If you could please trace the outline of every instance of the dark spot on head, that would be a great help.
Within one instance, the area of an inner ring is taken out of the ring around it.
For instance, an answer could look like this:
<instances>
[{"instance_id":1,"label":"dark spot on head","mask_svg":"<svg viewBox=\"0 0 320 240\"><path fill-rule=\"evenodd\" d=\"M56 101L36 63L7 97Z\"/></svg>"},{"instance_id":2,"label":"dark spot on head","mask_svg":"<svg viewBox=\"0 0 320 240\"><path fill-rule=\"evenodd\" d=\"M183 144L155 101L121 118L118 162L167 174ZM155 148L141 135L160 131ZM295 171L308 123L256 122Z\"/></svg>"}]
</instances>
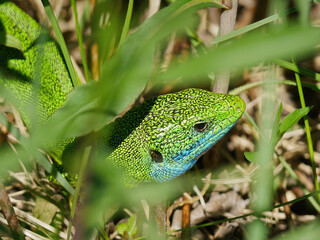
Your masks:
<instances>
[{"instance_id":1,"label":"dark spot on head","mask_svg":"<svg viewBox=\"0 0 320 240\"><path fill-rule=\"evenodd\" d=\"M208 126L208 122L201 122L203 123L198 123L194 125L194 128L196 132L203 132Z\"/></svg>"},{"instance_id":2,"label":"dark spot on head","mask_svg":"<svg viewBox=\"0 0 320 240\"><path fill-rule=\"evenodd\" d=\"M162 155L159 151L153 150L149 150L150 155L153 162L160 163L164 160L163 159Z\"/></svg>"}]
</instances>

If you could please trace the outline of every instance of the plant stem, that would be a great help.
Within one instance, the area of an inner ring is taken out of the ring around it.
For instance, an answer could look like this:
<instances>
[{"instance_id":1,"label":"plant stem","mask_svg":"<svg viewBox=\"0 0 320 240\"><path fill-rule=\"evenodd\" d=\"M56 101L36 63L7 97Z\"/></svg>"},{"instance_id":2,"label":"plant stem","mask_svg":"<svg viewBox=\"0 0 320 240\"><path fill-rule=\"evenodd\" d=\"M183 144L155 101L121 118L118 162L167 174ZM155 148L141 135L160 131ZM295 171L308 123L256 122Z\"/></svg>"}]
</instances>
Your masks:
<instances>
[{"instance_id":1,"label":"plant stem","mask_svg":"<svg viewBox=\"0 0 320 240\"><path fill-rule=\"evenodd\" d=\"M129 0L129 1L126 17L122 33L120 38L119 45L120 47L122 43L123 43L126 38L127 37L130 26L131 19L133 7L134 0Z\"/></svg>"},{"instance_id":2,"label":"plant stem","mask_svg":"<svg viewBox=\"0 0 320 240\"><path fill-rule=\"evenodd\" d=\"M78 18L77 10L75 0L71 0L71 3L75 19L76 28L76 32L79 43L80 52L82 60L82 62L84 70L86 81L88 82L90 78L89 77L89 72L86 57L83 45L83 42L82 35L79 23Z\"/></svg>"},{"instance_id":3,"label":"plant stem","mask_svg":"<svg viewBox=\"0 0 320 240\"><path fill-rule=\"evenodd\" d=\"M51 6L48 0L41 0L49 19L51 23L53 29L55 33L62 52L72 81L74 87L80 85L80 83L75 72L66 44L56 18L54 14Z\"/></svg>"},{"instance_id":4,"label":"plant stem","mask_svg":"<svg viewBox=\"0 0 320 240\"><path fill-rule=\"evenodd\" d=\"M72 226L75 214L75 212L79 196L81 187L83 182L84 173L90 156L92 146L89 146L84 149L83 158L81 162L78 180L77 179L77 184L73 198L71 209L70 218L70 222L68 227L67 238L68 240L70 239Z\"/></svg>"},{"instance_id":5,"label":"plant stem","mask_svg":"<svg viewBox=\"0 0 320 240\"><path fill-rule=\"evenodd\" d=\"M316 168L315 164L313 147L312 140L309 123L308 118L306 115L304 118L304 122L305 126L307 139L309 152L310 158L313 174L316 191L320 189L319 186L318 177L316 172ZM295 73L295 76L301 104L301 107L306 107L304 96L301 83L300 76L298 73ZM297 66L294 58L292 58L292 61L295 66ZM318 200L320 203L320 193L318 196Z\"/></svg>"}]
</instances>

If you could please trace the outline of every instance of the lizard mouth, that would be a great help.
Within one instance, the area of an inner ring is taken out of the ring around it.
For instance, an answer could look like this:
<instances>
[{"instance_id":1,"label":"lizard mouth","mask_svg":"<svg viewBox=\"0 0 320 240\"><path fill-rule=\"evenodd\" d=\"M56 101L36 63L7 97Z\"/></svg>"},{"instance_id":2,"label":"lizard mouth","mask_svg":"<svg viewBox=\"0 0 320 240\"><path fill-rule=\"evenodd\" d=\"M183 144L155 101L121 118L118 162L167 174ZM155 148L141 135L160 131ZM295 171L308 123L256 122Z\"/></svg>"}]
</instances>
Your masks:
<instances>
[{"instance_id":1,"label":"lizard mouth","mask_svg":"<svg viewBox=\"0 0 320 240\"><path fill-rule=\"evenodd\" d=\"M243 114L246 109L246 105L244 101L241 97L238 97L239 99L238 105L240 106L236 107L236 111L238 111L240 115L239 118L240 118L242 114Z\"/></svg>"}]
</instances>

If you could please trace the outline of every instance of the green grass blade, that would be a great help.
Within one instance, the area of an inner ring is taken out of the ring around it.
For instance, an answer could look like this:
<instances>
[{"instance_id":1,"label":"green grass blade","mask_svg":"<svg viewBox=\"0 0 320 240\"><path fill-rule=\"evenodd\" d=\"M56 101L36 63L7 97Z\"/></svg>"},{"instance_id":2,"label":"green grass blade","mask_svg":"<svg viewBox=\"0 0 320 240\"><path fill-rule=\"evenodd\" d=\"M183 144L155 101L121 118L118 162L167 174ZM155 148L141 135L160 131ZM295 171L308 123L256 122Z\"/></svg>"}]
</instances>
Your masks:
<instances>
[{"instance_id":1,"label":"green grass blade","mask_svg":"<svg viewBox=\"0 0 320 240\"><path fill-rule=\"evenodd\" d=\"M315 186L315 189L318 190L320 189L319 186L318 175L317 177L315 162L314 157L314 153L312 140L309 123L308 118L306 115L304 118L304 122L306 131L308 146L313 174ZM297 86L299 94L300 101L303 108L306 107L304 96L301 83L300 76L298 73L295 73L296 83L297 81ZM318 196L318 200L320 203L320 193ZM296 64L294 58L293 59L293 64L297 65Z\"/></svg>"},{"instance_id":2,"label":"green grass blade","mask_svg":"<svg viewBox=\"0 0 320 240\"><path fill-rule=\"evenodd\" d=\"M210 50L206 54L202 54L196 57L191 57L187 62L172 64L165 73L158 75L159 80L166 82L178 78L184 78L185 82L190 81L194 81L194 78L205 78L209 72L217 72L229 69L234 67L239 69L253 65L259 62L268 61L272 61L276 57L289 57L294 53L300 56L310 54L318 43L317 39L320 38L320 30L315 28L285 28L281 31L271 31L266 35L262 35L261 32L249 34L238 40L233 42L227 46L224 46ZM244 58L244 52L246 55Z\"/></svg>"},{"instance_id":3,"label":"green grass blade","mask_svg":"<svg viewBox=\"0 0 320 240\"><path fill-rule=\"evenodd\" d=\"M244 34L258 28L273 22L280 19L281 15L277 13L261 20L248 25L232 32L228 34L221 36L217 37L214 41L211 42L211 44L215 44L226 41ZM287 14L290 14L296 11L297 10L293 8L288 10Z\"/></svg>"},{"instance_id":4,"label":"green grass blade","mask_svg":"<svg viewBox=\"0 0 320 240\"><path fill-rule=\"evenodd\" d=\"M80 83L78 79L73 66L71 60L67 47L65 42L60 28L54 14L51 6L48 0L41 0L49 19L52 25L54 31L56 35L58 42L60 46L69 71L70 76L72 80L72 82L74 86L78 86Z\"/></svg>"},{"instance_id":5,"label":"green grass blade","mask_svg":"<svg viewBox=\"0 0 320 240\"><path fill-rule=\"evenodd\" d=\"M86 55L84 50L82 34L81 29L79 24L77 10L75 0L71 0L71 3L75 19L76 29L76 33L78 38L80 51L81 57L82 58L82 62L84 70L86 81L88 81L90 80L88 67Z\"/></svg>"},{"instance_id":6,"label":"green grass blade","mask_svg":"<svg viewBox=\"0 0 320 240\"><path fill-rule=\"evenodd\" d=\"M91 150L91 146L89 146L84 149L83 158L81 162L79 174L79 178L78 179L76 188L73 196L73 200L71 208L70 219L70 220L67 233L67 239L69 240L71 235L71 231L75 214L75 211L76 209L79 196L81 187L83 184L84 175L87 164L90 157Z\"/></svg>"},{"instance_id":7,"label":"green grass blade","mask_svg":"<svg viewBox=\"0 0 320 240\"><path fill-rule=\"evenodd\" d=\"M39 152L37 153L36 154L36 159L39 164L50 174L58 181L61 186L65 188L72 196L74 193L74 189L69 183L63 176L60 172L55 169L55 168L48 160L44 155Z\"/></svg>"},{"instance_id":8,"label":"green grass blade","mask_svg":"<svg viewBox=\"0 0 320 240\"><path fill-rule=\"evenodd\" d=\"M280 161L289 173L290 175L297 183L303 190L306 195L310 194L309 193L307 189L302 185L298 177L293 170L290 165L286 162L284 158L279 155L276 151L273 152L276 154ZM244 112L244 115L249 122L253 127L259 134L260 138L261 139L265 138L264 134L263 133L255 122L247 112ZM248 160L255 162L255 160L257 157L257 153L255 152L251 153L250 151L249 153L245 153L245 156L251 159ZM320 211L320 207L316 200L315 201L314 197L309 198L309 200L313 206L318 212Z\"/></svg>"},{"instance_id":9,"label":"green grass blade","mask_svg":"<svg viewBox=\"0 0 320 240\"><path fill-rule=\"evenodd\" d=\"M119 43L119 46L121 46L123 42L126 38L128 34L130 26L131 19L132 13L133 8L134 0L129 0L129 1L126 17L122 32Z\"/></svg>"},{"instance_id":10,"label":"green grass blade","mask_svg":"<svg viewBox=\"0 0 320 240\"><path fill-rule=\"evenodd\" d=\"M300 67L297 65L281 59L275 59L274 62L280 66L287 69L295 72L296 73L312 78L318 81L320 81L320 74L316 72L310 70L302 67Z\"/></svg>"},{"instance_id":11,"label":"green grass blade","mask_svg":"<svg viewBox=\"0 0 320 240\"><path fill-rule=\"evenodd\" d=\"M239 36L253 30L270 23L274 21L279 19L279 14L275 14L256 22L241 28L230 33L216 38L215 40L210 43L212 44L217 44L231 39Z\"/></svg>"},{"instance_id":12,"label":"green grass blade","mask_svg":"<svg viewBox=\"0 0 320 240\"><path fill-rule=\"evenodd\" d=\"M310 9L309 11L310 1L307 1L295 0L295 5L296 5L299 12L299 18L300 24L303 26L308 26L309 24L309 15Z\"/></svg>"},{"instance_id":13,"label":"green grass blade","mask_svg":"<svg viewBox=\"0 0 320 240\"><path fill-rule=\"evenodd\" d=\"M57 182L72 195L74 194L74 190L72 186L69 183L63 176L62 174L55 169L53 165L49 162L47 158L37 150L35 152L37 162L50 174L52 174ZM15 126L8 122L8 118L1 113L0 114L0 123L1 123L9 129L11 134L17 139L21 142L22 146L24 146L24 144L27 140L20 132ZM10 148L8 149L12 155L3 154L8 157L7 158L12 160L14 162L16 159L16 155ZM24 152L23 154L24 149L22 147L22 152L18 155L20 156L24 156ZM7 167L7 169L14 169L14 166L9 166L11 167ZM21 150L21 148L17 148L17 152L20 153L19 149ZM8 162L4 162L2 166L5 167L4 165ZM24 148L26 149L26 145Z\"/></svg>"},{"instance_id":14,"label":"green grass blade","mask_svg":"<svg viewBox=\"0 0 320 240\"><path fill-rule=\"evenodd\" d=\"M249 83L234 89L228 92L230 93L227 94L236 95L237 95L248 90L253 88L262 86L268 84L284 84L292 86L297 86L296 82L289 80L283 80L279 81L275 80L277 81L267 81L269 82L262 81ZM303 87L307 87L317 92L320 92L320 86L310 83L304 83L303 81L302 85Z\"/></svg>"}]
</instances>

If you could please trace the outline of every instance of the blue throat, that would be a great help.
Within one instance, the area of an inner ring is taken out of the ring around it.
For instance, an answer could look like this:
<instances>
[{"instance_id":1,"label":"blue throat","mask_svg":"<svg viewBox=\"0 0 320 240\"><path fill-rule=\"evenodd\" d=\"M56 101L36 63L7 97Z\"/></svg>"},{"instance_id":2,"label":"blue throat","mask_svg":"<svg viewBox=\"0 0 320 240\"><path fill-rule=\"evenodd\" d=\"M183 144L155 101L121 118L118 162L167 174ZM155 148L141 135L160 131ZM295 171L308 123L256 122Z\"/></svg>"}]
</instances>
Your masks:
<instances>
[{"instance_id":1,"label":"blue throat","mask_svg":"<svg viewBox=\"0 0 320 240\"><path fill-rule=\"evenodd\" d=\"M169 162L165 160L162 163L154 164L151 169L150 174L155 181L161 182L165 182L171 180L184 173L188 170L195 164L199 157L211 148L217 141L221 139L222 136L231 129L236 122L231 125L227 127L220 130L217 134L213 135L213 130L208 132L206 135L188 148L183 150L182 152L177 155L172 157L171 161Z\"/></svg>"}]
</instances>

